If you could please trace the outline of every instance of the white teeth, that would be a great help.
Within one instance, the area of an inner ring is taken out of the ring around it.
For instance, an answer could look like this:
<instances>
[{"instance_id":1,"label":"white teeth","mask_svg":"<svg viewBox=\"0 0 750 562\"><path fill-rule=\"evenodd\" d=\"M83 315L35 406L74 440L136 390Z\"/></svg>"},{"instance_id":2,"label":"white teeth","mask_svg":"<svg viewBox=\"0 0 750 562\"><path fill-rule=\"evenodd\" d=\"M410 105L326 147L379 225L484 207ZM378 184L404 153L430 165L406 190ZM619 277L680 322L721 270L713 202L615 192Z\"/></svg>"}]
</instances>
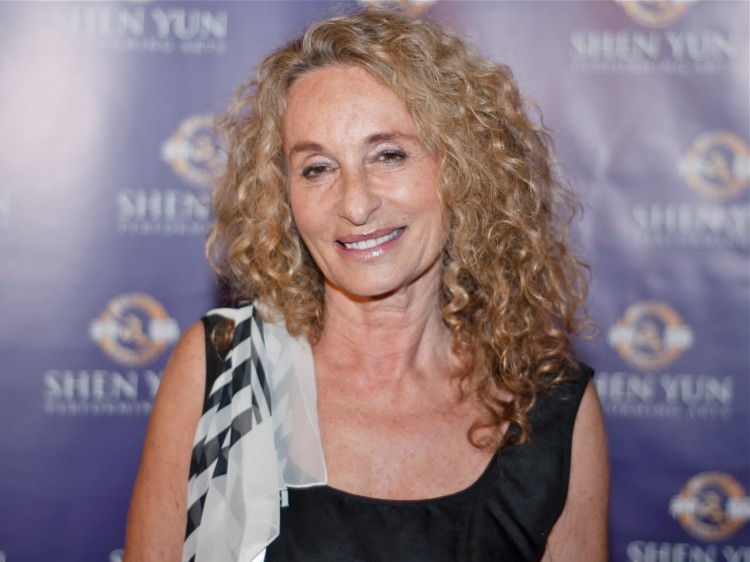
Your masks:
<instances>
[{"instance_id":1,"label":"white teeth","mask_svg":"<svg viewBox=\"0 0 750 562\"><path fill-rule=\"evenodd\" d=\"M386 235L372 239L364 240L352 243L342 243L348 249L364 250L375 247L392 239L399 235L403 229L399 228Z\"/></svg>"}]
</instances>

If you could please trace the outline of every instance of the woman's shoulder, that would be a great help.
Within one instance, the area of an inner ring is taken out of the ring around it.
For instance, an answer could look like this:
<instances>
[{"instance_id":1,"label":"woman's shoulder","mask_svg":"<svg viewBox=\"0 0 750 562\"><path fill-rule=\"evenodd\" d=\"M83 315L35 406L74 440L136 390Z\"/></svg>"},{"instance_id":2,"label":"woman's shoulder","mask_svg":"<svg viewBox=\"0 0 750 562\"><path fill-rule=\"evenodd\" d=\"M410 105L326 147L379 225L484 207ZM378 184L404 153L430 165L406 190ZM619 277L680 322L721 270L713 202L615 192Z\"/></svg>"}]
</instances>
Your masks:
<instances>
[{"instance_id":1,"label":"woman's shoulder","mask_svg":"<svg viewBox=\"0 0 750 562\"><path fill-rule=\"evenodd\" d=\"M548 400L555 402L570 402L575 409L583 396L587 386L593 379L595 372L593 368L584 362L576 359L573 364L556 383L540 393L538 398L543 402Z\"/></svg>"},{"instance_id":2,"label":"woman's shoulder","mask_svg":"<svg viewBox=\"0 0 750 562\"><path fill-rule=\"evenodd\" d=\"M174 378L179 378L179 374L187 372L198 375L204 363L204 348L203 343L205 330L202 321L197 321L185 330L180 337L165 369L165 376L174 375Z\"/></svg>"},{"instance_id":3,"label":"woman's shoulder","mask_svg":"<svg viewBox=\"0 0 750 562\"><path fill-rule=\"evenodd\" d=\"M528 415L532 430L532 440L548 439L563 446L569 446L577 414L587 388L593 379L594 371L590 366L578 360L574 367L557 383L539 393L536 398L535 403Z\"/></svg>"}]
</instances>

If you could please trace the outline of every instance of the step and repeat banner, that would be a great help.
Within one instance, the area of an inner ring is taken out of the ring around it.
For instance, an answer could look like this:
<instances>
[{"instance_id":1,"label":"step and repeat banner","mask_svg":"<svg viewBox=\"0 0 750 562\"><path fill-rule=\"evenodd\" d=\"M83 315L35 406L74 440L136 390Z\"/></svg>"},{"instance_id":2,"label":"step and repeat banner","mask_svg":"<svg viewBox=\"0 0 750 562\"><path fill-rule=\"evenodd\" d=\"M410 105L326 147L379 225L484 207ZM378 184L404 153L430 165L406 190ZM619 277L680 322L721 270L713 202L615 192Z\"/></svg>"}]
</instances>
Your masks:
<instances>
[{"instance_id":1,"label":"step and repeat banner","mask_svg":"<svg viewBox=\"0 0 750 562\"><path fill-rule=\"evenodd\" d=\"M219 301L217 287L203 256L211 187L224 164L211 123L261 56L318 18L357 7L357 2L122 1L118 2L0 2L0 418L0 562L117 562L121 560L126 512L148 417L165 362L181 332ZM600 327L596 339L580 343L580 355L598 371L596 382L606 415L612 463L611 561L622 562L750 562L750 225L749 4L745 1L477 1L397 2L398 7L446 22L471 38L482 52L513 67L523 92L539 104L556 141L562 163L586 209L576 238L594 273L588 307Z\"/></svg>"}]
</instances>

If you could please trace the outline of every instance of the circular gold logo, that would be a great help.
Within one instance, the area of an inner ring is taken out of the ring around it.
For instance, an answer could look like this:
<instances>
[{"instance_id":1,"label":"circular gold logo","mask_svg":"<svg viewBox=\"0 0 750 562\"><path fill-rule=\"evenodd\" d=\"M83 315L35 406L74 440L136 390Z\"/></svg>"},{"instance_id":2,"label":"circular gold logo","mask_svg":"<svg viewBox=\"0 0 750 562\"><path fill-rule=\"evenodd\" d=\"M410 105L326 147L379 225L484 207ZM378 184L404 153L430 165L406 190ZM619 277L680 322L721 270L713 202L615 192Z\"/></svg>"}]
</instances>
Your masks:
<instances>
[{"instance_id":1,"label":"circular gold logo","mask_svg":"<svg viewBox=\"0 0 750 562\"><path fill-rule=\"evenodd\" d=\"M678 165L678 171L694 191L713 199L723 201L735 198L750 186L750 149L746 143L735 134L727 132L712 132L699 135L693 142Z\"/></svg>"},{"instance_id":2,"label":"circular gold logo","mask_svg":"<svg viewBox=\"0 0 750 562\"><path fill-rule=\"evenodd\" d=\"M746 521L750 520L750 501L741 485L730 475L719 472L704 472L690 478L678 496L673 497L670 503L670 513L688 533L701 540L708 542L715 542L727 539L737 531Z\"/></svg>"},{"instance_id":3,"label":"circular gold logo","mask_svg":"<svg viewBox=\"0 0 750 562\"><path fill-rule=\"evenodd\" d=\"M221 148L219 140L214 127L214 117L210 115L196 115L183 120L178 128L174 133L164 144L161 151L162 159L170 164L175 173L186 181L198 187L212 187L223 172L225 163L225 155Z\"/></svg>"},{"instance_id":4,"label":"circular gold logo","mask_svg":"<svg viewBox=\"0 0 750 562\"><path fill-rule=\"evenodd\" d=\"M155 299L149 295L141 293L126 293L118 296L108 302L105 309L98 318L90 324L90 337L100 345L101 349L114 360L126 366L137 367L145 365L155 360L179 337L179 328L176 321L168 315L164 307Z\"/></svg>"},{"instance_id":5,"label":"circular gold logo","mask_svg":"<svg viewBox=\"0 0 750 562\"><path fill-rule=\"evenodd\" d=\"M672 362L693 343L693 333L689 326L685 325L679 315L666 303L655 301L642 301L628 307L619 321L608 330L607 337L609 344L617 351L621 358L636 368L643 370L650 370L662 368Z\"/></svg>"},{"instance_id":6,"label":"circular gold logo","mask_svg":"<svg viewBox=\"0 0 750 562\"><path fill-rule=\"evenodd\" d=\"M659 28L668 26L683 14L696 0L616 0L627 14L638 23L651 27Z\"/></svg>"},{"instance_id":7,"label":"circular gold logo","mask_svg":"<svg viewBox=\"0 0 750 562\"><path fill-rule=\"evenodd\" d=\"M439 0L359 0L360 3L364 5L373 5L387 7L394 7L408 14L415 16L422 14L426 11Z\"/></svg>"}]
</instances>

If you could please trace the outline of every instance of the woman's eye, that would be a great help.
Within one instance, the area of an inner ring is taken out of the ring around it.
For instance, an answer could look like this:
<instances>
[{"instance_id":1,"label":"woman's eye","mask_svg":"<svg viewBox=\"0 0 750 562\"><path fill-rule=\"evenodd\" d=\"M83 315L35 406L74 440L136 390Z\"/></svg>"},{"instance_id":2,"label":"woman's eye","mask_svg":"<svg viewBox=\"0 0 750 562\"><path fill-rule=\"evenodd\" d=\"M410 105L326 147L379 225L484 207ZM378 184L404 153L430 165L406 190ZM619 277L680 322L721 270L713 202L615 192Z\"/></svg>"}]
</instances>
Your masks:
<instances>
[{"instance_id":1,"label":"woman's eye","mask_svg":"<svg viewBox=\"0 0 750 562\"><path fill-rule=\"evenodd\" d=\"M400 150L393 149L389 149L384 151L380 153L377 159L379 161L389 163L396 163L402 161L407 157L406 153Z\"/></svg>"},{"instance_id":2,"label":"woman's eye","mask_svg":"<svg viewBox=\"0 0 750 562\"><path fill-rule=\"evenodd\" d=\"M328 169L327 165L321 164L313 164L302 169L302 176L307 179L314 179L324 174Z\"/></svg>"}]
</instances>

